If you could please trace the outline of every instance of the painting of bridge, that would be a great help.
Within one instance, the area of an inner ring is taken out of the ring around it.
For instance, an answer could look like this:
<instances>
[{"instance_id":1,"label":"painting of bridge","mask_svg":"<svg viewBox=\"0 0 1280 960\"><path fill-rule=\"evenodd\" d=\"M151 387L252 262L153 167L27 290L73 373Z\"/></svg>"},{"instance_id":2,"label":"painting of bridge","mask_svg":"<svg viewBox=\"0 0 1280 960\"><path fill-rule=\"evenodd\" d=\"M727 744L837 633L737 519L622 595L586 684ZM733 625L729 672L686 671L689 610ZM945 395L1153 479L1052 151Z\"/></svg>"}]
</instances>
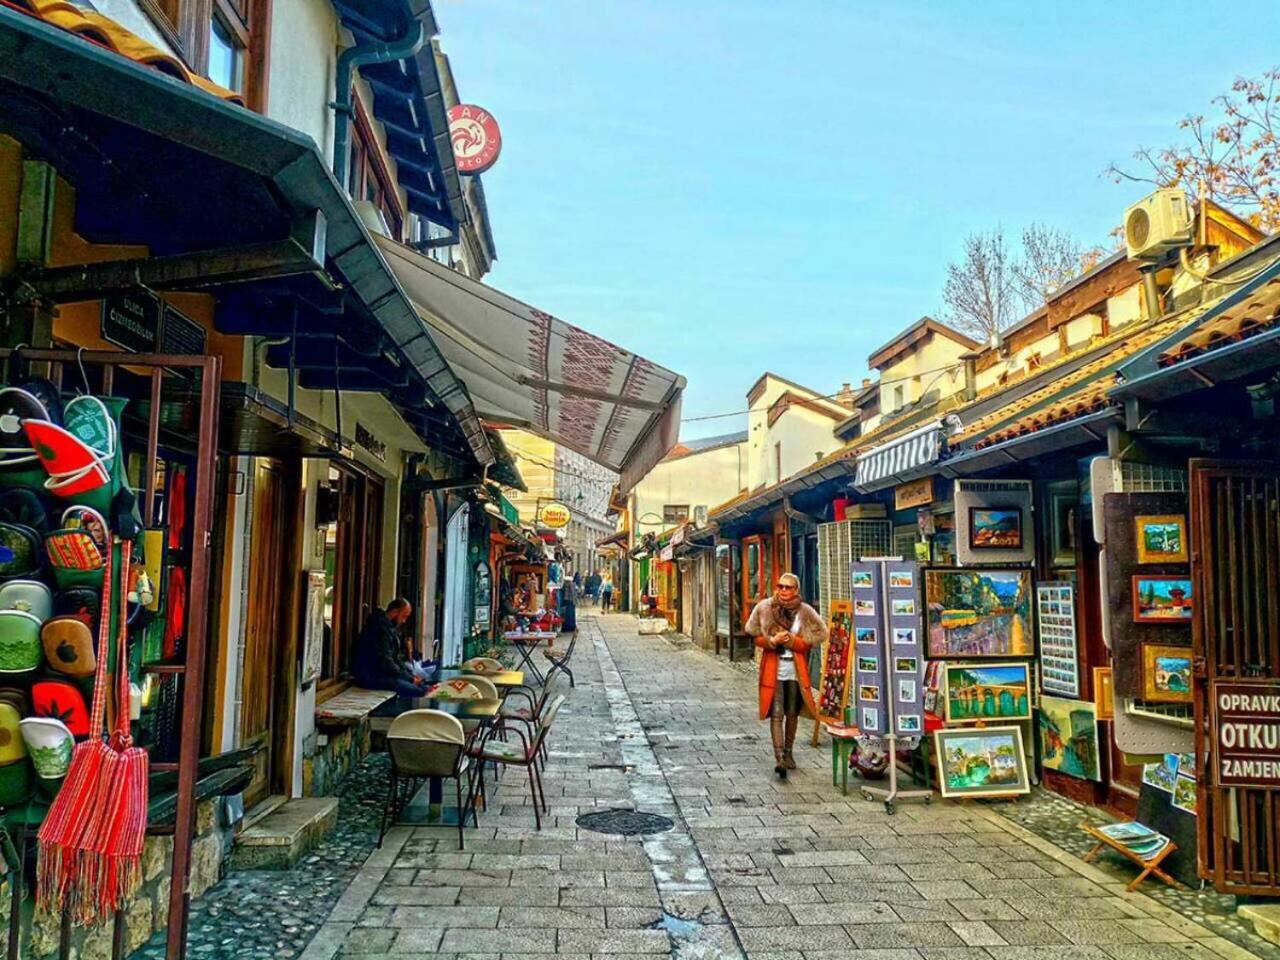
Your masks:
<instances>
[{"instance_id":1,"label":"painting of bridge","mask_svg":"<svg viewBox=\"0 0 1280 960\"><path fill-rule=\"evenodd\" d=\"M958 723L993 720L1031 719L1030 674L1028 663L1005 663L1001 664L953 664L946 667L945 700L946 721L950 723Z\"/></svg>"}]
</instances>

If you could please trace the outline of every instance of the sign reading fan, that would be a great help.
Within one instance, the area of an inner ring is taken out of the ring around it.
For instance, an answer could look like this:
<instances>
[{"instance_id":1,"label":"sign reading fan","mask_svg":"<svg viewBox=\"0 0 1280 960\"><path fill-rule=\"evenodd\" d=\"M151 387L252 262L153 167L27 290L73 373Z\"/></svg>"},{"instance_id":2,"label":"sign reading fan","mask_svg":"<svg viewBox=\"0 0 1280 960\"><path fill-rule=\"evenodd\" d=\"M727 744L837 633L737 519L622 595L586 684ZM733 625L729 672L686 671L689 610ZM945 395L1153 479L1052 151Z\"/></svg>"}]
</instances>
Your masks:
<instances>
[{"instance_id":1,"label":"sign reading fan","mask_svg":"<svg viewBox=\"0 0 1280 960\"><path fill-rule=\"evenodd\" d=\"M1215 732L1213 766L1215 785L1225 787L1245 787L1280 788L1280 681L1259 681L1255 682L1217 681L1212 686L1213 728Z\"/></svg>"}]
</instances>

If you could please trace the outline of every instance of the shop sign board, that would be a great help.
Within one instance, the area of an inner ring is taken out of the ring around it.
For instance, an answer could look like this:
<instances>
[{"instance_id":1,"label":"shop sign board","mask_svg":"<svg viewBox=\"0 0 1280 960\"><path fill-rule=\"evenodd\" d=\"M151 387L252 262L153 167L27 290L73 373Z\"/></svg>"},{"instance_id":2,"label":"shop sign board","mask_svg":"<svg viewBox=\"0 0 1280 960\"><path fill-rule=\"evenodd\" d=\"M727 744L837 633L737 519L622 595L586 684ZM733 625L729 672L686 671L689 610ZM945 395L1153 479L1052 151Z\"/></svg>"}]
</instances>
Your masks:
<instances>
[{"instance_id":1,"label":"shop sign board","mask_svg":"<svg viewBox=\"0 0 1280 960\"><path fill-rule=\"evenodd\" d=\"M1280 680L1246 681L1212 681L1211 688L1213 747L1212 765L1214 785L1220 787L1244 787L1280 789Z\"/></svg>"},{"instance_id":2,"label":"shop sign board","mask_svg":"<svg viewBox=\"0 0 1280 960\"><path fill-rule=\"evenodd\" d=\"M673 546L677 546L683 544L686 538L686 526L680 526L671 534L670 542Z\"/></svg>"},{"instance_id":3,"label":"shop sign board","mask_svg":"<svg viewBox=\"0 0 1280 960\"><path fill-rule=\"evenodd\" d=\"M670 562L674 556L674 548L670 543L662 547L659 554L659 560L663 562Z\"/></svg>"},{"instance_id":4,"label":"shop sign board","mask_svg":"<svg viewBox=\"0 0 1280 960\"><path fill-rule=\"evenodd\" d=\"M542 505L538 512L538 525L547 529L558 530L567 526L571 519L571 512L567 506L558 502L549 502Z\"/></svg>"},{"instance_id":5,"label":"shop sign board","mask_svg":"<svg viewBox=\"0 0 1280 960\"><path fill-rule=\"evenodd\" d=\"M206 352L207 333L200 325L150 291L139 290L107 296L102 300L100 330L102 338L131 352L200 356Z\"/></svg>"},{"instance_id":6,"label":"shop sign board","mask_svg":"<svg viewBox=\"0 0 1280 960\"><path fill-rule=\"evenodd\" d=\"M489 112L478 106L467 104L457 104L449 109L448 114L450 138L454 151L458 171L463 174L479 174L491 168L500 154L502 143L501 133L497 122Z\"/></svg>"},{"instance_id":7,"label":"shop sign board","mask_svg":"<svg viewBox=\"0 0 1280 960\"><path fill-rule=\"evenodd\" d=\"M894 491L895 501L895 510L905 510L931 504L934 500L934 484L932 475L897 486Z\"/></svg>"},{"instance_id":8,"label":"shop sign board","mask_svg":"<svg viewBox=\"0 0 1280 960\"><path fill-rule=\"evenodd\" d=\"M386 462L387 444L381 441L364 425L357 422L355 430L355 443L370 453L373 457L381 462Z\"/></svg>"}]
</instances>

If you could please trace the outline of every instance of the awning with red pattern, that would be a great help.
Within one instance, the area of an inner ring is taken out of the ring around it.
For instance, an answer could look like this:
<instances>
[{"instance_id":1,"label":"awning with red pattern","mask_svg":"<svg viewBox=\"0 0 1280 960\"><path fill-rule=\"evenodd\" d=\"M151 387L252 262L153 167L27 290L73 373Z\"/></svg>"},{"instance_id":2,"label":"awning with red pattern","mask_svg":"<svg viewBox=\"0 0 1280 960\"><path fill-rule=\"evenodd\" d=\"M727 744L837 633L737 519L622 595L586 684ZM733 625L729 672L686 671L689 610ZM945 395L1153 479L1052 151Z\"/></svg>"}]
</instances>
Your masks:
<instances>
[{"instance_id":1,"label":"awning with red pattern","mask_svg":"<svg viewBox=\"0 0 1280 960\"><path fill-rule=\"evenodd\" d=\"M430 336L471 395L476 410L483 419L524 429L566 446L621 474L619 486L624 496L677 442L684 377L444 266L402 244L379 236L377 244L430 332Z\"/></svg>"}]
</instances>

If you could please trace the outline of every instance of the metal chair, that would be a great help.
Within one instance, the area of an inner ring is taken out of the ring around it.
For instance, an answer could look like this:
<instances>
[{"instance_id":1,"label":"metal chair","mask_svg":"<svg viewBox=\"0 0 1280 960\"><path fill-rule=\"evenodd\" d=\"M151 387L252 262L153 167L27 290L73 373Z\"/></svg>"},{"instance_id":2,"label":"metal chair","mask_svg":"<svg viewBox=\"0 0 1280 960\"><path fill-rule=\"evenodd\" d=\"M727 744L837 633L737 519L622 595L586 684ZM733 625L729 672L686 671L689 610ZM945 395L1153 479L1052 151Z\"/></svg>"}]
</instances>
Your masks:
<instances>
[{"instance_id":1,"label":"metal chair","mask_svg":"<svg viewBox=\"0 0 1280 960\"><path fill-rule=\"evenodd\" d=\"M526 725L529 735L533 736L548 704L560 681L558 676L551 675L537 695L528 687L513 688L504 702L499 715L502 722L515 721ZM512 697L526 697L530 706L519 706L511 702ZM546 747L544 742L541 753L543 770L547 764Z\"/></svg>"},{"instance_id":2,"label":"metal chair","mask_svg":"<svg viewBox=\"0 0 1280 960\"><path fill-rule=\"evenodd\" d=\"M548 736L558 710L567 699L565 695L559 695L549 705L538 722L536 732L531 739L518 729L512 728L520 740L519 744L503 740L489 739L471 749L470 754L483 762L491 762L527 768L534 809L536 828L541 830L541 814L549 811L537 766L537 760Z\"/></svg>"},{"instance_id":3,"label":"metal chair","mask_svg":"<svg viewBox=\"0 0 1280 960\"><path fill-rule=\"evenodd\" d=\"M570 640L562 655L556 650L549 648L543 651L543 655L552 665L546 674L545 685L556 672L562 672L568 677L571 688L576 687L573 675L569 665L575 649L579 631L575 630L570 636Z\"/></svg>"},{"instance_id":4,"label":"metal chair","mask_svg":"<svg viewBox=\"0 0 1280 960\"><path fill-rule=\"evenodd\" d=\"M395 718L387 732L386 739L391 761L391 778L380 827L378 846L382 844L390 815L398 815L417 781L434 777L455 780L458 817L459 849L464 849L464 834L466 815L470 809L474 825L478 827L478 815L475 804L475 782L467 749L468 737L459 719L441 711L415 708ZM463 803L462 778L464 771L468 776L467 802ZM407 789L406 797L400 798L402 781Z\"/></svg>"}]
</instances>

